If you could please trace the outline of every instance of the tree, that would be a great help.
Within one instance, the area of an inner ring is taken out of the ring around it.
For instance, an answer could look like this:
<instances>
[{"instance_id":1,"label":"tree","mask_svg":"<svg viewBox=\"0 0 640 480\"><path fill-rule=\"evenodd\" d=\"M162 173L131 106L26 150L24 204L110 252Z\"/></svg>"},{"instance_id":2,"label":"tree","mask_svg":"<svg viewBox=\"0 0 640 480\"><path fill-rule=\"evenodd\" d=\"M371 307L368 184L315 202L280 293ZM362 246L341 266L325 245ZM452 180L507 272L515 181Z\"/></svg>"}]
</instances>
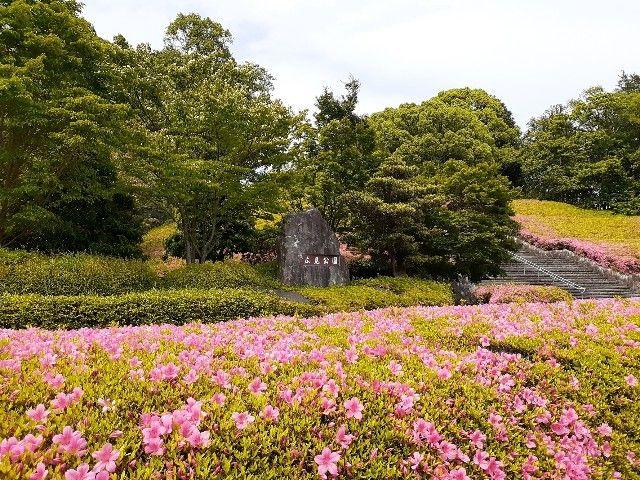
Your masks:
<instances>
[{"instance_id":1,"label":"tree","mask_svg":"<svg viewBox=\"0 0 640 480\"><path fill-rule=\"evenodd\" d=\"M525 137L521 157L526 193L537 198L561 201L592 208L611 210L623 213L640 213L640 137L637 133L640 129L640 121L637 114L640 109L640 91L635 87L637 76L622 74L618 90L607 92L598 87L587 90L581 98L570 102L567 106L557 106L550 109L542 116L531 121Z\"/></svg>"},{"instance_id":2,"label":"tree","mask_svg":"<svg viewBox=\"0 0 640 480\"><path fill-rule=\"evenodd\" d=\"M379 161L372 155L375 147L374 134L366 117L359 116L355 112L358 100L359 82L352 78L346 85L346 94L338 98L327 88L316 100L315 126L309 129L298 166L301 177L300 181L306 203L316 206L334 231L342 231L346 226L347 212L344 197L348 192L361 189L373 173Z\"/></svg>"},{"instance_id":3,"label":"tree","mask_svg":"<svg viewBox=\"0 0 640 480\"><path fill-rule=\"evenodd\" d=\"M372 115L369 120L376 135L375 155L384 160L363 191L349 194L351 242L377 259L386 260L394 274L408 273L447 277L462 275L475 279L498 273L502 262L509 258L509 251L516 248L513 239L517 229L509 205L513 195L507 178L499 173L505 148L511 148L516 140L508 125L506 109L502 111L503 121L497 123L495 110L480 108L480 99L491 100L496 109L500 102L479 91L463 90L443 93L419 105L407 104Z\"/></svg>"},{"instance_id":4,"label":"tree","mask_svg":"<svg viewBox=\"0 0 640 480\"><path fill-rule=\"evenodd\" d=\"M486 163L470 166L458 161L447 163L441 171L433 171L424 176L417 166L409 166L403 160L393 157L383 163L362 192L352 192L348 198L351 211L352 229L349 241L378 260L387 261L393 276L407 273L451 278L461 275L475 280L499 273L499 264L509 258L508 251L516 248L512 237L517 229L510 217L509 203L512 198L507 180L498 174L496 167Z\"/></svg>"},{"instance_id":5,"label":"tree","mask_svg":"<svg viewBox=\"0 0 640 480\"><path fill-rule=\"evenodd\" d=\"M114 157L125 139L124 119L128 108L110 99L112 66L109 61L110 45L96 36L90 24L79 16L80 4L72 0L52 0L35 2L18 0L0 4L0 144L0 245L21 246L46 250L83 250L120 255L136 255L142 231L128 188L120 180Z\"/></svg>"},{"instance_id":6,"label":"tree","mask_svg":"<svg viewBox=\"0 0 640 480\"><path fill-rule=\"evenodd\" d=\"M500 171L516 186L521 186L522 182L520 165L517 153L521 145L521 132L514 119L512 114L502 101L481 89L460 88L440 92L436 98L451 106L461 106L472 111L487 128L497 149L497 160L500 166Z\"/></svg>"},{"instance_id":7,"label":"tree","mask_svg":"<svg viewBox=\"0 0 640 480\"><path fill-rule=\"evenodd\" d=\"M134 50L123 41L119 42L124 95L135 108L134 127L145 136L146 148L131 155L142 155L147 159L152 196L165 204L174 214L185 245L185 258L190 262L219 258L223 251L239 248L234 230L245 226L237 219L251 219L277 208L275 191L278 186L272 180L274 173L290 162L290 148L292 135L299 118L280 102L271 97L271 78L265 70L255 65L237 63L229 51L230 35L222 26L210 19L191 14L178 16L167 29L164 48L157 52L144 45Z\"/></svg>"}]
</instances>

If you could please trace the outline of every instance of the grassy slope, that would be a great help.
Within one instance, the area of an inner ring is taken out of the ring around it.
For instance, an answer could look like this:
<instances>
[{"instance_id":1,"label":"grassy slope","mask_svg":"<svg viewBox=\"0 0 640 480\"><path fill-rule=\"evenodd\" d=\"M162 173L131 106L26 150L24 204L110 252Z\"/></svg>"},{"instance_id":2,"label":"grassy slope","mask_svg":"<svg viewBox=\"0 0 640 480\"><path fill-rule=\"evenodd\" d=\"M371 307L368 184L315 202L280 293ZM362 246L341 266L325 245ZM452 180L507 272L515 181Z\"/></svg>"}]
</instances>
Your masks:
<instances>
[{"instance_id":1,"label":"grassy slope","mask_svg":"<svg viewBox=\"0 0 640 480\"><path fill-rule=\"evenodd\" d=\"M534 200L515 200L512 205L516 213L516 218L521 225L532 233L541 237L572 238L610 247L621 252L634 255L640 258L640 216L632 216L619 215L608 212L584 209L558 202Z\"/></svg>"}]
</instances>

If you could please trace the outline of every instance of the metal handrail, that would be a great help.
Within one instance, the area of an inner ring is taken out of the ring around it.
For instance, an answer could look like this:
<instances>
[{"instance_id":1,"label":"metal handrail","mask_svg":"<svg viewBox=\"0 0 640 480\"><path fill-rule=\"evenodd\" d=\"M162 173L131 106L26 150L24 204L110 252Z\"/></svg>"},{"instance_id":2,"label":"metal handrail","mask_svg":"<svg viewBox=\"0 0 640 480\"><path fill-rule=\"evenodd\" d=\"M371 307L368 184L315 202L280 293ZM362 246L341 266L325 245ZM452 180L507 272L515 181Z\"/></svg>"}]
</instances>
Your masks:
<instances>
[{"instance_id":1,"label":"metal handrail","mask_svg":"<svg viewBox=\"0 0 640 480\"><path fill-rule=\"evenodd\" d=\"M587 290L587 288L577 284L561 276L556 274L537 264L515 253L511 253L512 257L516 260L529 266L538 271L543 273L548 276L561 283L577 290L583 293Z\"/></svg>"}]
</instances>

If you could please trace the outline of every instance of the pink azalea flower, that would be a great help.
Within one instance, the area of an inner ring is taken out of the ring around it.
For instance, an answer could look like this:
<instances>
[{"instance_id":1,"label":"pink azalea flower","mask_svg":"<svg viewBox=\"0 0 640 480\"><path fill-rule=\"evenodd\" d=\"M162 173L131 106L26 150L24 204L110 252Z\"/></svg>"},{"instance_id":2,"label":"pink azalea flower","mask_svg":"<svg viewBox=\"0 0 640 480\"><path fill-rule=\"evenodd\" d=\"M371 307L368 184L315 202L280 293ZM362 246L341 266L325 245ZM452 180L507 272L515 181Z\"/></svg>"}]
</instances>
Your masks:
<instances>
[{"instance_id":1,"label":"pink azalea flower","mask_svg":"<svg viewBox=\"0 0 640 480\"><path fill-rule=\"evenodd\" d=\"M451 470L447 476L447 480L470 480L470 477L467 476L466 471L464 468L456 468L458 469Z\"/></svg>"},{"instance_id":2,"label":"pink azalea flower","mask_svg":"<svg viewBox=\"0 0 640 480\"><path fill-rule=\"evenodd\" d=\"M362 420L362 413L364 409L363 405L356 396L344 402L344 406L346 413L347 418L353 418L358 420Z\"/></svg>"},{"instance_id":3,"label":"pink azalea flower","mask_svg":"<svg viewBox=\"0 0 640 480\"><path fill-rule=\"evenodd\" d=\"M402 365L398 362L394 360L391 360L389 364L389 369L393 375L398 376L402 374L403 373L403 369Z\"/></svg>"},{"instance_id":4,"label":"pink azalea flower","mask_svg":"<svg viewBox=\"0 0 640 480\"><path fill-rule=\"evenodd\" d=\"M85 462L77 467L77 469L70 469L65 472L65 480L95 480L95 473L90 470L89 466Z\"/></svg>"},{"instance_id":5,"label":"pink azalea flower","mask_svg":"<svg viewBox=\"0 0 640 480\"><path fill-rule=\"evenodd\" d=\"M61 434L54 435L53 439L53 443L59 445L59 450L80 457L84 455L87 443L82 437L82 434L78 431L74 431L72 427L68 426L65 426Z\"/></svg>"},{"instance_id":6,"label":"pink azalea flower","mask_svg":"<svg viewBox=\"0 0 640 480\"><path fill-rule=\"evenodd\" d=\"M260 415L264 420L269 421L277 421L279 414L280 413L278 408L270 405L266 405L263 409Z\"/></svg>"},{"instance_id":7,"label":"pink azalea flower","mask_svg":"<svg viewBox=\"0 0 640 480\"><path fill-rule=\"evenodd\" d=\"M351 434L346 434L346 428L343 424L338 430L336 434L336 442L344 449L348 448L349 446L355 438L355 436Z\"/></svg>"},{"instance_id":8,"label":"pink azalea flower","mask_svg":"<svg viewBox=\"0 0 640 480\"><path fill-rule=\"evenodd\" d=\"M255 417L250 414L246 411L242 412L233 412L232 417L236 425L237 429L242 430L248 427L248 426L255 421Z\"/></svg>"},{"instance_id":9,"label":"pink azalea flower","mask_svg":"<svg viewBox=\"0 0 640 480\"><path fill-rule=\"evenodd\" d=\"M624 377L626 382L629 386L634 387L638 385L638 381L636 377L634 375L630 374Z\"/></svg>"},{"instance_id":10,"label":"pink azalea flower","mask_svg":"<svg viewBox=\"0 0 640 480\"><path fill-rule=\"evenodd\" d=\"M48 476L48 472L44 463L40 462L36 465L36 469L31 475L28 480L44 480Z\"/></svg>"},{"instance_id":11,"label":"pink azalea flower","mask_svg":"<svg viewBox=\"0 0 640 480\"><path fill-rule=\"evenodd\" d=\"M37 423L41 424L46 422L49 412L43 404L39 404L33 409L31 409L26 412L27 416Z\"/></svg>"},{"instance_id":12,"label":"pink azalea flower","mask_svg":"<svg viewBox=\"0 0 640 480\"><path fill-rule=\"evenodd\" d=\"M610 437L612 433L612 429L608 424L604 423L597 428L597 430L601 436L606 437Z\"/></svg>"},{"instance_id":13,"label":"pink azalea flower","mask_svg":"<svg viewBox=\"0 0 640 480\"><path fill-rule=\"evenodd\" d=\"M262 382L260 378L257 377L253 379L253 381L248 385L248 389L252 394L257 395L259 395L263 393L267 388L267 387L266 383Z\"/></svg>"},{"instance_id":14,"label":"pink azalea flower","mask_svg":"<svg viewBox=\"0 0 640 480\"><path fill-rule=\"evenodd\" d=\"M340 455L339 452L333 452L329 447L325 447L320 454L315 456L314 459L318 467L318 473L322 478L326 478L326 474L328 473L334 476L336 476L338 472L337 467L337 463L340 459Z\"/></svg>"},{"instance_id":15,"label":"pink azalea flower","mask_svg":"<svg viewBox=\"0 0 640 480\"><path fill-rule=\"evenodd\" d=\"M411 469L415 471L417 471L420 467L420 466L424 459L424 455L418 452L414 452L409 458L409 462L411 465Z\"/></svg>"},{"instance_id":16,"label":"pink azalea flower","mask_svg":"<svg viewBox=\"0 0 640 480\"><path fill-rule=\"evenodd\" d=\"M165 451L162 438L158 437L153 437L146 439L144 446L144 452L151 455L162 456Z\"/></svg>"},{"instance_id":17,"label":"pink azalea flower","mask_svg":"<svg viewBox=\"0 0 640 480\"><path fill-rule=\"evenodd\" d=\"M101 449L93 453L92 457L97 460L97 462L94 468L94 471L97 472L104 470L110 473L114 472L116 468L116 463L115 463L119 456L119 452L113 449L113 446L109 443L105 443Z\"/></svg>"},{"instance_id":18,"label":"pink azalea flower","mask_svg":"<svg viewBox=\"0 0 640 480\"><path fill-rule=\"evenodd\" d=\"M221 406L225 403L226 399L226 396L222 393L217 393L212 396L212 401L219 406Z\"/></svg>"}]
</instances>

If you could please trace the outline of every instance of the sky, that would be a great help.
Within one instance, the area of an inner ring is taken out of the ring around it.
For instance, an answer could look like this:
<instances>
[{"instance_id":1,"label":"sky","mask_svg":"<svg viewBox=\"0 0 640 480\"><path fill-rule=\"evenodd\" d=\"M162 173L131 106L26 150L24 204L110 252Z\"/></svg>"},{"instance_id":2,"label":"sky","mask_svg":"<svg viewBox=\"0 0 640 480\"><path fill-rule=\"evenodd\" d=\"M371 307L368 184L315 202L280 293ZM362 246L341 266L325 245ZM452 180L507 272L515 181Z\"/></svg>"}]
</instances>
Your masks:
<instances>
[{"instance_id":1,"label":"sky","mask_svg":"<svg viewBox=\"0 0 640 480\"><path fill-rule=\"evenodd\" d=\"M597 85L613 89L621 71L640 73L640 2L636 0L369 0L84 0L84 15L93 25L100 36L109 39L120 32L133 44L149 43L156 48L161 48L165 28L178 13L197 13L219 22L233 34L232 52L238 60L254 62L266 68L274 77L275 95L297 110L313 109L314 100L326 85L338 93L351 75L361 81L359 113L367 114L408 102L421 102L446 89L462 87L482 88L501 99L513 113L518 124L524 128L531 117L540 115L551 106L579 96L584 89Z\"/></svg>"}]
</instances>

